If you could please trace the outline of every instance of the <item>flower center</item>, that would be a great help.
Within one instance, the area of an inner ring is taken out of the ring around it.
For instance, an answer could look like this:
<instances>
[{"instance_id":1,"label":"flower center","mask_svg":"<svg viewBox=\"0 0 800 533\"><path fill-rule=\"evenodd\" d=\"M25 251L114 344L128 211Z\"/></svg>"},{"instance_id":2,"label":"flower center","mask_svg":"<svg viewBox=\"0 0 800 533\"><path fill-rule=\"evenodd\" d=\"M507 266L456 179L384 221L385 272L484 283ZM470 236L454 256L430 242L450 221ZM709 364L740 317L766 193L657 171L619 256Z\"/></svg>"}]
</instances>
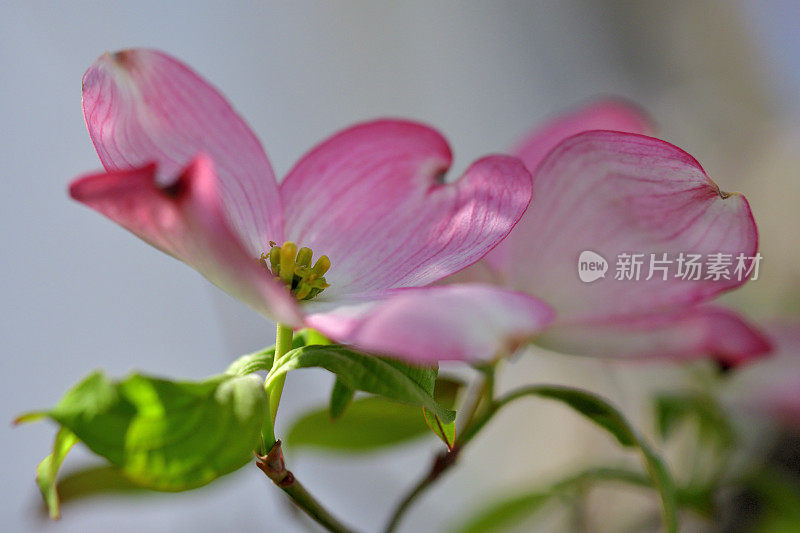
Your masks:
<instances>
[{"instance_id":1,"label":"flower center","mask_svg":"<svg viewBox=\"0 0 800 533\"><path fill-rule=\"evenodd\" d=\"M331 260L326 256L322 254L311 267L313 253L310 248L303 247L298 250L296 243L288 241L279 246L274 242L270 241L270 251L262 254L260 260L261 264L274 276L284 283L297 300L310 300L322 292L329 286L325 279L324 274L331 268Z\"/></svg>"}]
</instances>

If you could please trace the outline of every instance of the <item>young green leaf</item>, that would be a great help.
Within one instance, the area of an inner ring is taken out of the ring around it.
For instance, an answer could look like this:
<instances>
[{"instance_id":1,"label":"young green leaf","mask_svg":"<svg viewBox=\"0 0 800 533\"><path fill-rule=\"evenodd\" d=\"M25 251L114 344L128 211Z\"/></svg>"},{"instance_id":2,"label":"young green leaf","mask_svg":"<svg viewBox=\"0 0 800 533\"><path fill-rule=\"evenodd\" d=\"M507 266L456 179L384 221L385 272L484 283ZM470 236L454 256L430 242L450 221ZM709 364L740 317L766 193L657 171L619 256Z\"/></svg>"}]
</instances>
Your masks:
<instances>
[{"instance_id":1,"label":"young green leaf","mask_svg":"<svg viewBox=\"0 0 800 533\"><path fill-rule=\"evenodd\" d=\"M291 350L278 360L267 378L267 385L290 370L315 367L324 368L333 373L349 388L383 396L389 399L428 408L446 423L454 421L455 412L444 408L435 402L432 395L435 379L435 371L429 368L411 367L400 362L354 351L346 347L334 345L326 346L311 345Z\"/></svg>"},{"instance_id":2,"label":"young green leaf","mask_svg":"<svg viewBox=\"0 0 800 533\"><path fill-rule=\"evenodd\" d=\"M334 420L340 417L351 402L355 394L355 390L349 387L345 384L337 377L332 388L329 406L329 412L330 418Z\"/></svg>"},{"instance_id":3,"label":"young green leaf","mask_svg":"<svg viewBox=\"0 0 800 533\"><path fill-rule=\"evenodd\" d=\"M437 402L445 408L454 408L456 404L458 395L464 383L459 380L441 377L437 377L435 384L434 397ZM456 431L455 421L446 424L427 408L423 408L423 415L428 426L451 451L455 443Z\"/></svg>"},{"instance_id":4,"label":"young green leaf","mask_svg":"<svg viewBox=\"0 0 800 533\"><path fill-rule=\"evenodd\" d=\"M253 353L241 356L228 366L225 373L231 375L245 375L260 371L269 371L272 367L275 351L275 345L269 347Z\"/></svg>"},{"instance_id":5,"label":"young green leaf","mask_svg":"<svg viewBox=\"0 0 800 533\"><path fill-rule=\"evenodd\" d=\"M72 432L91 450L107 459L138 485L156 490L177 491L199 487L246 464L260 441L261 428L268 414L266 394L259 380L249 376L221 375L198 382L175 382L134 373L121 381L112 381L99 372L91 375L66 394L55 408L48 413L50 417Z\"/></svg>"},{"instance_id":6,"label":"young green leaf","mask_svg":"<svg viewBox=\"0 0 800 533\"><path fill-rule=\"evenodd\" d=\"M431 411L427 408L423 408L423 417L428 427L446 446L451 451L455 443L456 431L455 421L448 423L444 422Z\"/></svg>"},{"instance_id":7,"label":"young green leaf","mask_svg":"<svg viewBox=\"0 0 800 533\"><path fill-rule=\"evenodd\" d=\"M79 441L75 434L65 428L61 428L58 432L56 436L53 448L53 452L49 455L38 465L37 470L36 480L48 509L50 515L52 519L57 520L60 516L60 505L59 496L56 486L56 480L59 469L71 447Z\"/></svg>"},{"instance_id":8,"label":"young green leaf","mask_svg":"<svg viewBox=\"0 0 800 533\"><path fill-rule=\"evenodd\" d=\"M347 410L337 419L332 419L327 409L317 409L306 414L294 422L285 437L287 445L295 449L302 447L331 450L341 452L363 452L372 451L407 442L427 434L428 428L420 413L419 407L391 401L378 396L354 399Z\"/></svg>"}]
</instances>

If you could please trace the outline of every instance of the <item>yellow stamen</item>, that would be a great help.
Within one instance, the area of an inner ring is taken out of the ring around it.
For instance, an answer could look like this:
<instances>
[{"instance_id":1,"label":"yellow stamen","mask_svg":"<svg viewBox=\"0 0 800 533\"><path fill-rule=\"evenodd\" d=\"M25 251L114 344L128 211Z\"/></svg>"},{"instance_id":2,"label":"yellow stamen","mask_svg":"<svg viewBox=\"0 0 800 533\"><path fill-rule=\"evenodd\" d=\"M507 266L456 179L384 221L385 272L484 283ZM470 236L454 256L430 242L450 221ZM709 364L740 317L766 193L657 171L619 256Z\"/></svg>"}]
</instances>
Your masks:
<instances>
[{"instance_id":1,"label":"yellow stamen","mask_svg":"<svg viewBox=\"0 0 800 533\"><path fill-rule=\"evenodd\" d=\"M318 276L322 276L329 270L331 266L331 262L329 258L325 255L323 255L317 260L312 269Z\"/></svg>"},{"instance_id":2,"label":"yellow stamen","mask_svg":"<svg viewBox=\"0 0 800 533\"><path fill-rule=\"evenodd\" d=\"M262 254L260 261L274 276L281 280L298 300L310 300L322 292L329 285L323 276L331 267L331 260L323 254L311 268L313 253L309 247L298 248L296 244L290 241L284 242L280 247L270 240L270 248L269 252Z\"/></svg>"},{"instance_id":3,"label":"yellow stamen","mask_svg":"<svg viewBox=\"0 0 800 533\"><path fill-rule=\"evenodd\" d=\"M306 267L310 265L312 259L313 253L311 249L306 247L302 247L298 252L296 261L297 265L304 266Z\"/></svg>"},{"instance_id":4,"label":"yellow stamen","mask_svg":"<svg viewBox=\"0 0 800 533\"><path fill-rule=\"evenodd\" d=\"M280 275L280 250L277 246L273 246L269 252L269 261L272 272L276 275Z\"/></svg>"},{"instance_id":5,"label":"yellow stamen","mask_svg":"<svg viewBox=\"0 0 800 533\"><path fill-rule=\"evenodd\" d=\"M293 282L294 274L295 260L297 253L297 245L287 240L281 247L280 252L280 269L279 276L283 282L291 287Z\"/></svg>"}]
</instances>

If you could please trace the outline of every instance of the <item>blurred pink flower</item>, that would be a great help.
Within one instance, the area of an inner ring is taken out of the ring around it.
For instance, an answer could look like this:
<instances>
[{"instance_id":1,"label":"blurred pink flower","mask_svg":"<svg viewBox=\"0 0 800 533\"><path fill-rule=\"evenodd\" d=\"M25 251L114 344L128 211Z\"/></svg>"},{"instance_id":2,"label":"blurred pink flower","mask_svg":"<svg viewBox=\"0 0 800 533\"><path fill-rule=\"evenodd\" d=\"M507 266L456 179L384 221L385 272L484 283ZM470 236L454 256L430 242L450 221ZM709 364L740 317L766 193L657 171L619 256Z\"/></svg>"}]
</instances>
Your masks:
<instances>
[{"instance_id":1,"label":"blurred pink flower","mask_svg":"<svg viewBox=\"0 0 800 533\"><path fill-rule=\"evenodd\" d=\"M764 328L775 344L774 356L750 365L732 375L723 392L723 402L736 413L750 415L762 420L768 420L791 428L800 429L800 316L792 319L767 323Z\"/></svg>"},{"instance_id":2,"label":"blurred pink flower","mask_svg":"<svg viewBox=\"0 0 800 533\"><path fill-rule=\"evenodd\" d=\"M83 77L83 109L88 130L106 172L78 178L70 187L71 196L108 217L158 249L190 265L215 284L270 318L295 326L310 325L337 341L381 348L388 339L387 352L417 360L474 358L500 350L501 342L540 330L553 317L549 307L532 297L499 287L476 285L420 288L465 268L482 257L506 236L530 203L531 175L517 158L501 155L487 156L473 163L458 182L445 184L441 178L453 159L448 144L438 132L422 124L397 120L381 120L357 125L332 136L302 157L279 186L260 142L219 92L180 62L158 51L130 50L100 57ZM412 314L395 329L395 316L408 308ZM317 258L324 253L330 260L312 264L311 251ZM410 327L414 335L402 339Z\"/></svg>"},{"instance_id":3,"label":"blurred pink flower","mask_svg":"<svg viewBox=\"0 0 800 533\"><path fill-rule=\"evenodd\" d=\"M492 283L541 298L556 310L556 320L543 332L528 332L540 345L569 354L621 357L687 359L710 356L725 364L736 364L769 352L770 344L766 337L731 310L702 305L721 292L738 287L746 278L686 280L674 277L616 281L613 274L587 284L577 275L578 257L589 250L611 261L621 253L670 253L724 254L754 256L757 249L757 229L747 201L741 194L722 192L693 157L669 143L643 135L651 131L650 121L638 110L620 101L602 101L554 120L529 135L515 150L534 175L533 202L512 232L479 263L449 278L446 282L478 281ZM385 351L400 347L400 338L395 346L381 346ZM372 338L382 338L381 331L372 331Z\"/></svg>"}]
</instances>

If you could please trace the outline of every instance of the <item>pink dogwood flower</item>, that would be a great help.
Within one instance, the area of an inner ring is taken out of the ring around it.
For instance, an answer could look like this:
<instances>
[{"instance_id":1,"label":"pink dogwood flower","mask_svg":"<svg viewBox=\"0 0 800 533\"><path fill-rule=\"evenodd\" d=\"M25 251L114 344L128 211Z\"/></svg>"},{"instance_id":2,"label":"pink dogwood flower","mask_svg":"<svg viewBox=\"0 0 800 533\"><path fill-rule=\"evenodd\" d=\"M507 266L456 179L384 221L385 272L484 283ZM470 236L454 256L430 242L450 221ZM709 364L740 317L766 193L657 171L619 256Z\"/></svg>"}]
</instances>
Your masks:
<instances>
[{"instance_id":1,"label":"pink dogwood flower","mask_svg":"<svg viewBox=\"0 0 800 533\"><path fill-rule=\"evenodd\" d=\"M382 120L356 125L329 138L304 155L279 185L259 140L220 93L182 63L160 52L138 49L103 55L83 77L83 110L87 127L105 171L78 179L70 185L70 196L113 220L158 249L190 265L215 284L268 317L293 326L308 325L341 342L354 342L367 348L389 339L393 354L417 360L474 358L497 351L505 340L539 330L552 319L552 309L538 300L515 291L484 285L425 287L476 262L506 236L531 202L531 176L519 159L503 155L487 156L472 164L455 184L441 180L453 159L448 144L438 132L422 124L399 120ZM414 335L399 342L393 316L402 309L411 309L413 316L402 324L415 326Z\"/></svg>"},{"instance_id":2,"label":"pink dogwood flower","mask_svg":"<svg viewBox=\"0 0 800 533\"><path fill-rule=\"evenodd\" d=\"M451 277L448 281L483 281L532 295L550 304L556 312L555 321L542 332L528 332L542 346L569 354L620 357L687 359L710 356L725 364L736 364L767 353L771 346L767 338L733 311L704 304L718 294L743 284L747 278L682 279L672 267L666 279L661 274L648 280L647 264L643 265L641 279L615 279L614 260L621 254L641 253L643 258L669 256L673 261L682 253L754 257L757 249L757 229L747 201L741 194L722 192L693 157L667 142L644 135L652 131L651 123L640 111L619 101L602 101L551 122L527 137L515 150L534 176L533 203L511 233L479 263ZM395 316L392 328L395 338L375 329L368 338L355 334L350 341L376 345L386 351L398 350L402 339L398 324L414 323L414 318ZM607 259L609 274L591 282L581 281L577 271L579 256L586 250ZM390 338L398 339L393 346L386 345ZM405 333L410 334L415 326L409 325ZM469 330L472 324L463 324L462 330Z\"/></svg>"}]
</instances>

